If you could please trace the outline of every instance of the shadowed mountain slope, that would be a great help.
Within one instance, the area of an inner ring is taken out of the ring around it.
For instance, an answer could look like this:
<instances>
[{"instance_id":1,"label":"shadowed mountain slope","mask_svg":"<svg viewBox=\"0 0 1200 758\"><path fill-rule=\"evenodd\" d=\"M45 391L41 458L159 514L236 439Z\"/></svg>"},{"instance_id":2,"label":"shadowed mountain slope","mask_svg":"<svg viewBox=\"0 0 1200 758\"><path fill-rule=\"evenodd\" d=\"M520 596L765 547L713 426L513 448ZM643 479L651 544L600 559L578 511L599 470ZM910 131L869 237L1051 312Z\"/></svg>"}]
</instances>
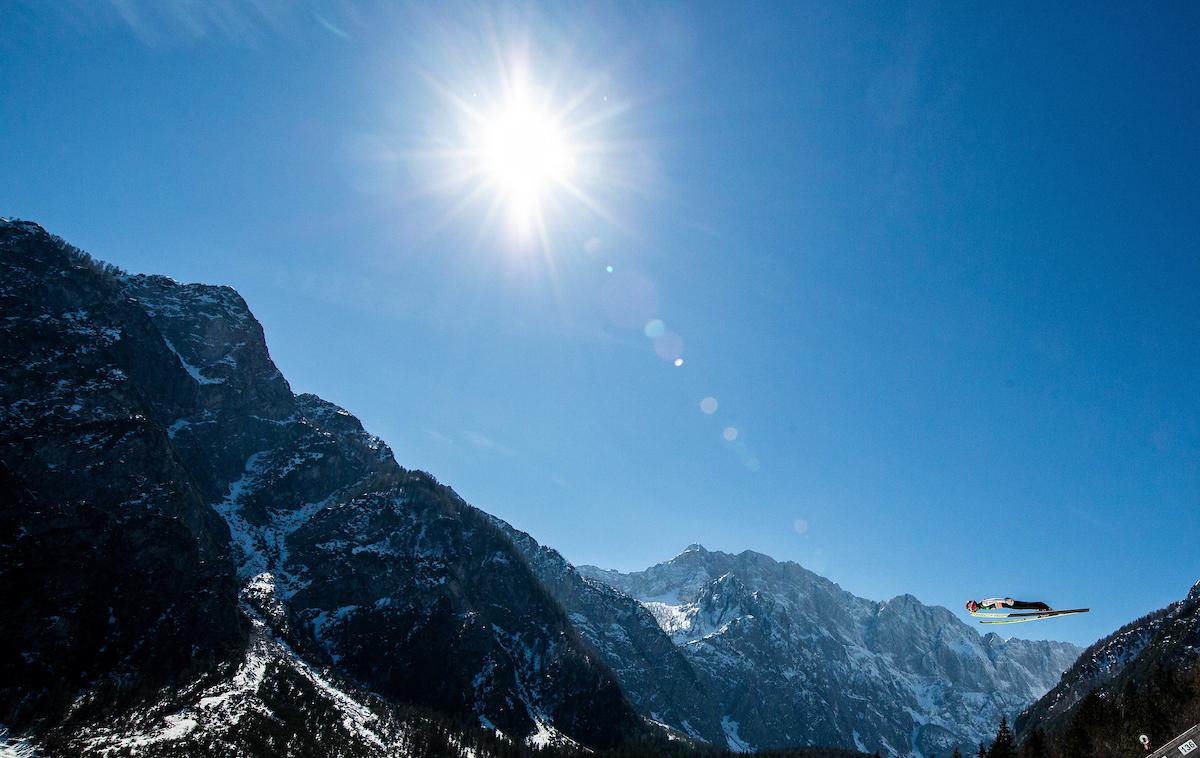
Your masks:
<instances>
[{"instance_id":1,"label":"shadowed mountain slope","mask_svg":"<svg viewBox=\"0 0 1200 758\"><path fill-rule=\"evenodd\" d=\"M0 588L10 608L0 619L0 720L8 727L83 751L115 744L171 744L232 728L231 702L246 700L246 713L271 713L263 683L312 691L306 724L323 709L335 723L383 723L394 716L367 717L361 709L422 706L490 727L531 744L614 746L646 729L603 662L592 653L501 528L429 475L400 468L383 442L367 433L350 413L312 395L295 395L269 357L262 329L238 293L227 287L180 284L162 276L129 276L97 262L31 223L3 220L0 228ZM387 752L403 730L365 727L351 735L367 751Z\"/></svg>"},{"instance_id":2,"label":"shadowed mountain slope","mask_svg":"<svg viewBox=\"0 0 1200 758\"><path fill-rule=\"evenodd\" d=\"M1086 649L1053 689L1022 713L1016 724L1018 737L1027 741L1038 731L1055 753L1066 758L1085 755L1106 756L1126 755L1141 748L1137 737L1146 733L1157 746L1200 721L1200 582L1196 583L1182 600L1126 625Z\"/></svg>"}]
</instances>

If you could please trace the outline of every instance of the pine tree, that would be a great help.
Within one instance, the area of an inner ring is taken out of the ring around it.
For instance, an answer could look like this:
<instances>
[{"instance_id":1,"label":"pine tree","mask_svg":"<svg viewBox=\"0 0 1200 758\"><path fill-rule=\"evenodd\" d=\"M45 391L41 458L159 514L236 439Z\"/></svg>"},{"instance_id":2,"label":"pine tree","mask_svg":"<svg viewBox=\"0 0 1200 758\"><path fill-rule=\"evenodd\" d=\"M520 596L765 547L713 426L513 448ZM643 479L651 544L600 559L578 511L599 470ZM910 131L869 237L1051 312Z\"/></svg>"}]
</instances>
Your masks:
<instances>
[{"instance_id":1,"label":"pine tree","mask_svg":"<svg viewBox=\"0 0 1200 758\"><path fill-rule=\"evenodd\" d=\"M995 739L987 753L988 758L1016 758L1016 751L1013 736L1009 727L1006 717L1002 717Z\"/></svg>"},{"instance_id":2,"label":"pine tree","mask_svg":"<svg viewBox=\"0 0 1200 758\"><path fill-rule=\"evenodd\" d=\"M1089 712L1086 707L1078 710L1073 717L1061 741L1060 754L1063 758L1089 758L1093 753L1093 746L1089 733L1090 721L1087 716ZM1087 706L1087 697L1083 704Z\"/></svg>"},{"instance_id":3,"label":"pine tree","mask_svg":"<svg viewBox=\"0 0 1200 758\"><path fill-rule=\"evenodd\" d=\"M963 758L963 757L958 747L955 747L953 752L950 758Z\"/></svg>"}]
</instances>

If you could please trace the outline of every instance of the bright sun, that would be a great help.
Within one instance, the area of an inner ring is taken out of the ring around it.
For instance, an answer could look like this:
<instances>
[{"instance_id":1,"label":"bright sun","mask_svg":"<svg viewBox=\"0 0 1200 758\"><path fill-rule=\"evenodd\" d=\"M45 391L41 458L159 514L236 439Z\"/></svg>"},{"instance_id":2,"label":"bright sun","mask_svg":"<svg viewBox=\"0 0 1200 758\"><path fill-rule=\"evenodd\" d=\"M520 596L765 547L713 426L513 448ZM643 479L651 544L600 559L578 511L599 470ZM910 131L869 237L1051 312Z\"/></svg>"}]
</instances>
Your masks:
<instances>
[{"instance_id":1,"label":"bright sun","mask_svg":"<svg viewBox=\"0 0 1200 758\"><path fill-rule=\"evenodd\" d=\"M574 166L574 156L562 130L553 117L524 102L515 102L485 121L485 141L482 147L485 174L505 196L510 205L527 208L538 201L539 196L565 184L571 176Z\"/></svg>"},{"instance_id":2,"label":"bright sun","mask_svg":"<svg viewBox=\"0 0 1200 758\"><path fill-rule=\"evenodd\" d=\"M514 96L494 113L482 115L476 151L480 161L479 172L504 205L510 221L522 232L527 233L540 224L544 206L552 194L567 187L575 169L575 156L564 129L554 116L522 97Z\"/></svg>"},{"instance_id":3,"label":"bright sun","mask_svg":"<svg viewBox=\"0 0 1200 758\"><path fill-rule=\"evenodd\" d=\"M467 65L464 80L452 84L430 80L446 103L445 121L433 120L429 150L417 154L428 170L428 189L455 198L447 209L444 224L467 212L481 212L480 234L505 243L506 251L524 254L539 249L549 261L556 247L586 221L617 222L604 200L627 179L618 172L624 147L607 136L615 118L626 106L609 102L609 79L596 73L582 78L572 67L544 62L535 66L524 53L516 52L485 76L467 76L478 71ZM550 84L533 77L534 70L550 76ZM497 223L507 232L501 237L490 236Z\"/></svg>"}]
</instances>

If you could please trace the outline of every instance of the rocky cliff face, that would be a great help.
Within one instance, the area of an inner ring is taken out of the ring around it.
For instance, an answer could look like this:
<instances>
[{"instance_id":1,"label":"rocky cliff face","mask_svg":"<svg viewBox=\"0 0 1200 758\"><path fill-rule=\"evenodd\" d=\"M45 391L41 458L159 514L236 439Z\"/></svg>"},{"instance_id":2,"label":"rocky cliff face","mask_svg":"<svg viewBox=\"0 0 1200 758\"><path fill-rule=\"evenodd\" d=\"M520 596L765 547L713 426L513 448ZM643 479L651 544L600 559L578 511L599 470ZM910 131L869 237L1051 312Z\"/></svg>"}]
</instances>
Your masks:
<instances>
[{"instance_id":1,"label":"rocky cliff face","mask_svg":"<svg viewBox=\"0 0 1200 758\"><path fill-rule=\"evenodd\" d=\"M692 545L673 560L629 575L585 566L578 569L583 578L603 582L641 601L690 665L699 681L695 691L707 699L716 717L671 725L735 750L788 745L842 745L900 755L945 753L957 746L966 751L993 734L1002 715L1010 718L1050 688L1080 651L1069 643L1004 640L994 634L981 636L945 608L925 606L908 594L882 603L855 597L835 584L794 564L749 551L733 556ZM634 686L624 683L633 700L640 702ZM658 692L658 698L670 699L678 694Z\"/></svg>"},{"instance_id":2,"label":"rocky cliff face","mask_svg":"<svg viewBox=\"0 0 1200 758\"><path fill-rule=\"evenodd\" d=\"M160 421L196 404L197 386L183 371L146 313L111 278L78 263L33 224L0 222L0 594L7 606L0 618L0 719L9 726L85 722L99 714L99 704L126 704L161 688L180 685L234 658L246 642L249 625L237 610L237 581L225 556L226 531L171 443Z\"/></svg>"},{"instance_id":3,"label":"rocky cliff face","mask_svg":"<svg viewBox=\"0 0 1200 758\"><path fill-rule=\"evenodd\" d=\"M236 722L223 708L237 702L246 713L270 714L268 693L293 688L362 727L326 740L351 740L364 751L394 752L403 730L393 726L397 704L416 704L470 719L535 744L613 745L642 727L606 666L594 656L499 526L426 474L404 470L350 413L312 395L295 396L269 357L261 327L234 290L107 270L34 224L0 222L0 591L10 606L0 617L0 721L14 730L33 730L74 750L101 749L107 744L199 745ZM138 704L143 710L110 733L95 731L96 722Z\"/></svg>"}]
</instances>

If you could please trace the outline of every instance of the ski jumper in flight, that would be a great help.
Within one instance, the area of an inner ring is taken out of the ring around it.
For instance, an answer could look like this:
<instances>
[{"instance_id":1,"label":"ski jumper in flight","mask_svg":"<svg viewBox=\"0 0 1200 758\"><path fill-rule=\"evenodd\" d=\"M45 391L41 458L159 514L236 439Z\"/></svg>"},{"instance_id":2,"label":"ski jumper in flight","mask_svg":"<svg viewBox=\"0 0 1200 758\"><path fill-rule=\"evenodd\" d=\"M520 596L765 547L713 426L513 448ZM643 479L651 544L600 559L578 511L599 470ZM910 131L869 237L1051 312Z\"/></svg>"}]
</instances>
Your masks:
<instances>
[{"instance_id":1,"label":"ski jumper in flight","mask_svg":"<svg viewBox=\"0 0 1200 758\"><path fill-rule=\"evenodd\" d=\"M982 610L996 610L1008 608L1018 610L1051 611L1050 606L1040 601L1033 602L1021 601L1008 597L1001 598L986 598L980 601L968 600L966 604L967 610L972 613Z\"/></svg>"}]
</instances>

